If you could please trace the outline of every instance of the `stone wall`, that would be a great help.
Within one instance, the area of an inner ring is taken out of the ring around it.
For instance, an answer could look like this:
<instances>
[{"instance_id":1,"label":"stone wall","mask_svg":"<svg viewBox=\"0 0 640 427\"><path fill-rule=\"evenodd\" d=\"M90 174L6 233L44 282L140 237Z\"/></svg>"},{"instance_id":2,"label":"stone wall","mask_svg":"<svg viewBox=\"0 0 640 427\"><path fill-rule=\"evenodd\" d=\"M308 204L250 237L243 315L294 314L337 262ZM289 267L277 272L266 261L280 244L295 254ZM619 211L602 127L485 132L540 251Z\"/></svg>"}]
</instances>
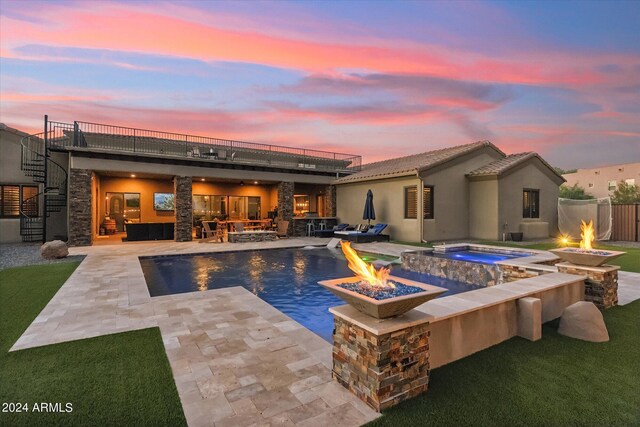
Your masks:
<instances>
[{"instance_id":1,"label":"stone wall","mask_svg":"<svg viewBox=\"0 0 640 427\"><path fill-rule=\"evenodd\" d=\"M325 189L325 216L331 217L335 217L337 215L336 192L336 187L333 185L328 185Z\"/></svg>"},{"instance_id":2,"label":"stone wall","mask_svg":"<svg viewBox=\"0 0 640 427\"><path fill-rule=\"evenodd\" d=\"M68 176L69 182L68 207L69 217L68 242L69 246L88 246L92 244L93 238L92 196L92 183L93 171L85 169L71 169Z\"/></svg>"},{"instance_id":3,"label":"stone wall","mask_svg":"<svg viewBox=\"0 0 640 427\"><path fill-rule=\"evenodd\" d=\"M500 278L501 274L497 265L483 264L436 257L429 255L429 251L419 252L404 252L401 257L403 267L412 271L424 273L465 283L483 286L493 286L500 283Z\"/></svg>"},{"instance_id":4,"label":"stone wall","mask_svg":"<svg viewBox=\"0 0 640 427\"><path fill-rule=\"evenodd\" d=\"M586 275L584 300L592 302L600 309L606 309L617 305L618 301L618 274L619 266L614 266L606 265L599 267L590 267L574 265L566 262L556 264L558 272L579 275Z\"/></svg>"},{"instance_id":5,"label":"stone wall","mask_svg":"<svg viewBox=\"0 0 640 427\"><path fill-rule=\"evenodd\" d=\"M414 397L427 390L430 370L429 359L429 324L425 323L380 335L374 334L347 320L334 316L335 321L333 353L333 376L341 384L378 412L407 399Z\"/></svg>"},{"instance_id":6,"label":"stone wall","mask_svg":"<svg viewBox=\"0 0 640 427\"><path fill-rule=\"evenodd\" d=\"M174 178L175 206L175 241L178 242L191 241L192 239L193 216L192 205L192 177L176 176Z\"/></svg>"},{"instance_id":7,"label":"stone wall","mask_svg":"<svg viewBox=\"0 0 640 427\"><path fill-rule=\"evenodd\" d=\"M511 282L522 279L539 276L539 275L547 273L547 271L533 270L525 266L519 265L497 265L501 272L499 283L506 283Z\"/></svg>"},{"instance_id":8,"label":"stone wall","mask_svg":"<svg viewBox=\"0 0 640 427\"><path fill-rule=\"evenodd\" d=\"M293 227L293 219L294 187L294 182L286 182L284 181L279 183L277 188L278 202L277 206L278 208L278 219L289 221L289 225L288 234L291 234Z\"/></svg>"}]
</instances>

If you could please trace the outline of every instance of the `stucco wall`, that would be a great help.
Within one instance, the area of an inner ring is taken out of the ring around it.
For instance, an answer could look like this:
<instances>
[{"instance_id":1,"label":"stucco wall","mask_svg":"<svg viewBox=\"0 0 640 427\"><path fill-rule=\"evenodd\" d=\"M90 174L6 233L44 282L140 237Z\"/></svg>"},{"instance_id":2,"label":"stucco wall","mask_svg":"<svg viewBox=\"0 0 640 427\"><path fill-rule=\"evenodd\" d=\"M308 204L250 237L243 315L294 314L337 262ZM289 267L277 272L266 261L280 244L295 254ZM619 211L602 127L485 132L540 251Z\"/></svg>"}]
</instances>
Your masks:
<instances>
[{"instance_id":1,"label":"stucco wall","mask_svg":"<svg viewBox=\"0 0 640 427\"><path fill-rule=\"evenodd\" d=\"M22 136L0 128L0 149L2 153L0 156L0 184L20 184L35 185L31 178L24 175L20 169L21 163L21 148L20 141ZM0 243L8 243L21 242L20 229L20 222L19 218L0 218Z\"/></svg>"},{"instance_id":2,"label":"stucco wall","mask_svg":"<svg viewBox=\"0 0 640 427\"><path fill-rule=\"evenodd\" d=\"M498 205L498 180L494 177L490 177L492 178L473 181L470 181L469 206L469 237L476 239L496 240L501 238L501 231L499 226Z\"/></svg>"},{"instance_id":3,"label":"stucco wall","mask_svg":"<svg viewBox=\"0 0 640 427\"><path fill-rule=\"evenodd\" d=\"M502 156L490 147L486 147L427 171L422 177L426 186L434 185L434 219L424 220L424 239L428 241L440 241L469 238L469 213L470 209L469 184L466 174Z\"/></svg>"},{"instance_id":4,"label":"stucco wall","mask_svg":"<svg viewBox=\"0 0 640 427\"><path fill-rule=\"evenodd\" d=\"M337 216L342 223L357 224L365 222L362 218L367 191L371 189L374 196L374 204L376 215L375 223L387 223L388 227L384 233L390 235L392 239L407 241L420 241L418 219L404 219L404 187L414 185L420 187L420 180L415 176L337 185Z\"/></svg>"},{"instance_id":5,"label":"stucco wall","mask_svg":"<svg viewBox=\"0 0 640 427\"><path fill-rule=\"evenodd\" d=\"M499 182L499 224L500 228L506 222L508 231L519 231L520 224L526 222L549 222L549 235L555 235L557 231L557 202L559 191L559 183L552 176L551 172L537 159L533 159L514 169L500 177ZM540 190L540 219L523 219L523 192L524 188Z\"/></svg>"}]
</instances>

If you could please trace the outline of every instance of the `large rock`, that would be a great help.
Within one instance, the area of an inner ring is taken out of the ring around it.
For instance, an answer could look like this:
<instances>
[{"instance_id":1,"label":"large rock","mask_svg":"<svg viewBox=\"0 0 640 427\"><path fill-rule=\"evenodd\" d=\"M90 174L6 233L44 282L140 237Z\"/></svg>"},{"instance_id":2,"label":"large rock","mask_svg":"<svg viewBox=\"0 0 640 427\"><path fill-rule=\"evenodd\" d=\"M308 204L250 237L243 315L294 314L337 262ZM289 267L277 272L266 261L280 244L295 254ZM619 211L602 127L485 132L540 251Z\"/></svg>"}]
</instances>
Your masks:
<instances>
[{"instance_id":1,"label":"large rock","mask_svg":"<svg viewBox=\"0 0 640 427\"><path fill-rule=\"evenodd\" d=\"M571 305L565 309L562 315L558 331L562 335L570 337L592 342L604 342L609 341L609 335L601 312L592 302L580 301Z\"/></svg>"},{"instance_id":2,"label":"large rock","mask_svg":"<svg viewBox=\"0 0 640 427\"><path fill-rule=\"evenodd\" d=\"M68 249L66 243L60 240L54 240L43 244L40 249L41 256L46 259L52 259L63 258L69 255Z\"/></svg>"}]
</instances>

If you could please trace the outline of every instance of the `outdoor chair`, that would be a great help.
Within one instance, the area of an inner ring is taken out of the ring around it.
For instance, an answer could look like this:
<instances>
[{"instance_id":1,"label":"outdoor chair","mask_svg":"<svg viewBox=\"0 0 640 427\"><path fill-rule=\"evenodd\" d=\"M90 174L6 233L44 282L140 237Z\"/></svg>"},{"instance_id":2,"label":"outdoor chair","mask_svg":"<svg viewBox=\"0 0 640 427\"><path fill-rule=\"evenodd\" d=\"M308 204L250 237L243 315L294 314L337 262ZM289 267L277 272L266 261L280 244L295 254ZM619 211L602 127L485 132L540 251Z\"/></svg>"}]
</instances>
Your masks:
<instances>
[{"instance_id":1,"label":"outdoor chair","mask_svg":"<svg viewBox=\"0 0 640 427\"><path fill-rule=\"evenodd\" d=\"M277 226L276 236L279 238L288 238L288 233L289 221L282 220L278 222L278 228Z\"/></svg>"},{"instance_id":2,"label":"outdoor chair","mask_svg":"<svg viewBox=\"0 0 640 427\"><path fill-rule=\"evenodd\" d=\"M244 232L244 223L240 222L234 222L234 228L235 232L240 232L240 233Z\"/></svg>"},{"instance_id":3,"label":"outdoor chair","mask_svg":"<svg viewBox=\"0 0 640 427\"><path fill-rule=\"evenodd\" d=\"M221 244L224 240L224 228L220 227L217 221L203 221L202 223L203 229L202 233L203 237L203 241L219 241Z\"/></svg>"}]
</instances>

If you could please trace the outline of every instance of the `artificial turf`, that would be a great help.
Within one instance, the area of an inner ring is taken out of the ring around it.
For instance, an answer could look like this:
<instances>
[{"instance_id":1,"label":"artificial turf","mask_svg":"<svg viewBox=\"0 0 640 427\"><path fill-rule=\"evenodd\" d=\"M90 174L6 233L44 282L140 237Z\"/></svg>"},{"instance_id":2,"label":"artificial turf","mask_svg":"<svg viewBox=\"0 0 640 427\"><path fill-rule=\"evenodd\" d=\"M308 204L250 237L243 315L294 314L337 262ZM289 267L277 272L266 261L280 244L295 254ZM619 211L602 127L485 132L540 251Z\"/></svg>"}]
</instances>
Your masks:
<instances>
[{"instance_id":1,"label":"artificial turf","mask_svg":"<svg viewBox=\"0 0 640 427\"><path fill-rule=\"evenodd\" d=\"M431 371L428 392L384 412L384 416L369 425L375 426L618 426L640 425L640 301L624 306L616 307L603 312L610 336L608 343L591 343L565 337L557 333L557 321L543 325L543 339L534 343L521 338L515 338L458 361Z\"/></svg>"},{"instance_id":2,"label":"artificial turf","mask_svg":"<svg viewBox=\"0 0 640 427\"><path fill-rule=\"evenodd\" d=\"M12 352L8 352L11 347L74 270L79 263L61 263L50 265L15 268L0 271L0 402L26 403L31 410L21 413L0 412L0 425L18 426L23 425L101 425L180 426L186 424L158 327ZM61 403L61 407L66 408L66 403L72 403L72 412L58 413L33 412L33 405L40 402Z\"/></svg>"}]
</instances>

